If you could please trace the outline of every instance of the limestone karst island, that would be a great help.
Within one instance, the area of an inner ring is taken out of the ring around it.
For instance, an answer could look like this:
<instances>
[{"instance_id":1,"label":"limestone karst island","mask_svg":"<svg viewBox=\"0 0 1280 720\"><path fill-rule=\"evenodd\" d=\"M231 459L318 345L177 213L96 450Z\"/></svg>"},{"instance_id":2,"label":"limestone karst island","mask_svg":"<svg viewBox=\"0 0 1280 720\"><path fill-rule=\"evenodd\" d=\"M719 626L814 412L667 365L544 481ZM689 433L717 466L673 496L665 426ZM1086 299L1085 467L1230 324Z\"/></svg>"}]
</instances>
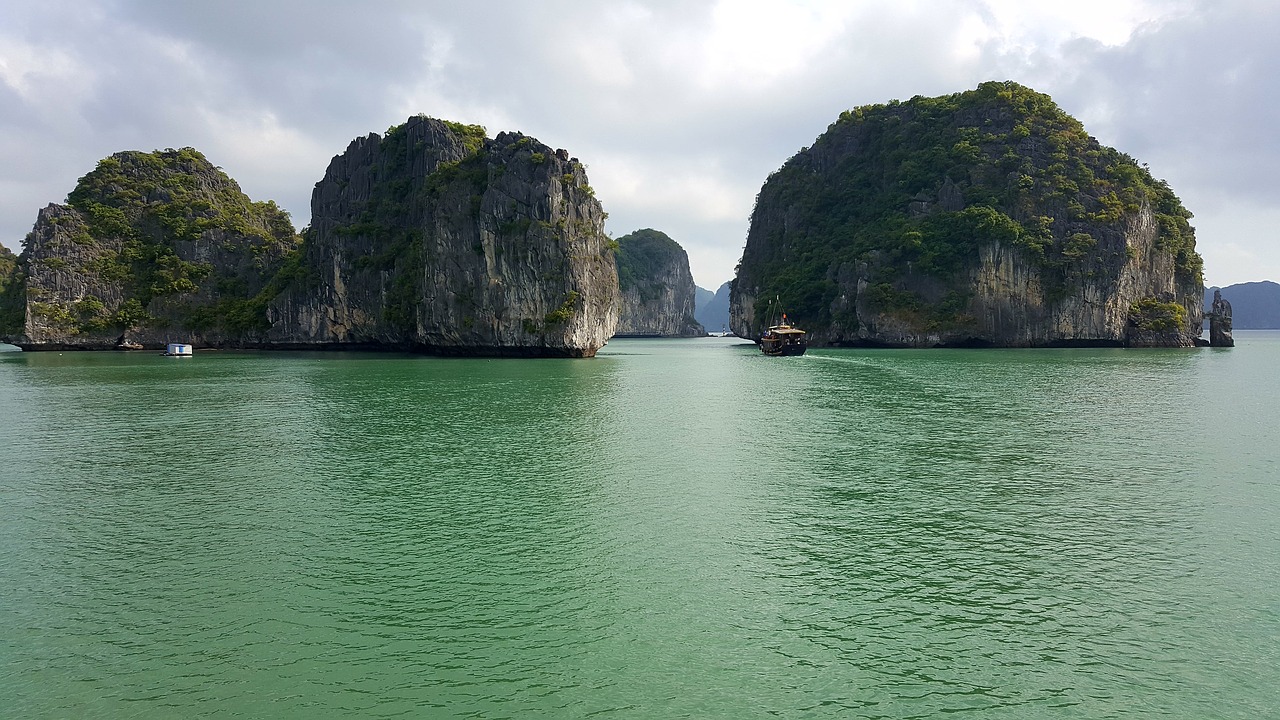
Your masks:
<instances>
[{"instance_id":1,"label":"limestone karst island","mask_svg":"<svg viewBox=\"0 0 1280 720\"><path fill-rule=\"evenodd\" d=\"M406 350L451 355L590 357L614 335L680 337L706 333L694 316L694 286L684 250L665 234L647 228L612 241L604 232L605 213L578 159L516 132L487 137L483 128L416 116L386 132L358 138L333 160L312 193L310 226L299 232L274 201L253 201L196 149L116 153L80 179L65 201L40 210L20 256L0 252L0 337L27 350L159 348L173 339L213 348ZM1190 346L1201 343L1205 291L1190 216L1170 187L1131 156L1101 145L1047 96L1011 82L988 82L969 92L854 108L768 178L759 193L730 297L730 329L740 337L757 339L778 306L809 333L810 345L911 347ZM1230 344L1230 307L1213 305L1214 344Z\"/></svg>"}]
</instances>

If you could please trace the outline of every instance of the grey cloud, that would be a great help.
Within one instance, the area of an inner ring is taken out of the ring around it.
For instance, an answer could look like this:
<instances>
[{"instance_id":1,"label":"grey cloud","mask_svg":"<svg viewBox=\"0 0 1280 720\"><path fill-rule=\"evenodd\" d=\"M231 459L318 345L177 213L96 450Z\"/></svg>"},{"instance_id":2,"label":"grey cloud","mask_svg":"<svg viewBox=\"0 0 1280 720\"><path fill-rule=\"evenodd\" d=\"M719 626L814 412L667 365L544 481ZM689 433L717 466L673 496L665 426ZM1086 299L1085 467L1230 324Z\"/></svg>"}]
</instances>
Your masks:
<instances>
[{"instance_id":1,"label":"grey cloud","mask_svg":"<svg viewBox=\"0 0 1280 720\"><path fill-rule=\"evenodd\" d=\"M1163 165L1183 173L1179 183L1211 185L1221 190L1271 199L1276 196L1280 179L1260 157L1280 157L1280 138L1274 130L1280 123L1280 101L1275 96L1275 74L1280 65L1280 46L1273 41L1280 33L1280 5L1237 3L1205 3L1188 16L1139 30L1128 44L1114 48L1081 41L1068 48L1066 70L1053 80L1059 104L1086 117L1095 116L1088 128L1101 139L1151 164L1157 175Z\"/></svg>"}]
</instances>

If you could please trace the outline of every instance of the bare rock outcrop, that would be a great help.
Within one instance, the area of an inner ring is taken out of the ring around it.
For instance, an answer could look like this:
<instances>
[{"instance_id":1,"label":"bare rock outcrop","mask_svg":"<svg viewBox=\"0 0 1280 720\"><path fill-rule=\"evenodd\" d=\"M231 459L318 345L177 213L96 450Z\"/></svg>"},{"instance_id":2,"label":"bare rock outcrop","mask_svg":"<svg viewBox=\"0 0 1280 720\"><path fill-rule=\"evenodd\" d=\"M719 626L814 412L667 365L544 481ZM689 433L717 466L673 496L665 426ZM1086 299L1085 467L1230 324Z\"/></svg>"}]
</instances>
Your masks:
<instances>
[{"instance_id":1,"label":"bare rock outcrop","mask_svg":"<svg viewBox=\"0 0 1280 720\"><path fill-rule=\"evenodd\" d=\"M1209 345L1213 347L1234 347L1233 330L1232 306L1222 295L1221 290L1215 289L1210 315L1210 336Z\"/></svg>"}]
</instances>

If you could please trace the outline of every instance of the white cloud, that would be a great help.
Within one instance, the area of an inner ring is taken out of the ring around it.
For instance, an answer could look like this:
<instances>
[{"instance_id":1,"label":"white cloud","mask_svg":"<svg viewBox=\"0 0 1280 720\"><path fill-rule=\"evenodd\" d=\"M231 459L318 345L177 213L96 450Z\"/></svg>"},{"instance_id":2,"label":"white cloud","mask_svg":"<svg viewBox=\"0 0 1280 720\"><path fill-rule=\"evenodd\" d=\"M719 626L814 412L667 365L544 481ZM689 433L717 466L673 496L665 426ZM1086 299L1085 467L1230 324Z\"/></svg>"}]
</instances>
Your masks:
<instances>
[{"instance_id":1,"label":"white cloud","mask_svg":"<svg viewBox=\"0 0 1280 720\"><path fill-rule=\"evenodd\" d=\"M256 116L220 113L214 108L202 108L198 114L210 140L201 150L212 163L219 166L240 184L242 190L256 200L273 199L292 214L299 225L308 219L311 186L296 183L301 170L318 179L323 176L330 157L340 151L321 145L312 137L296 128L284 126L273 113L261 113ZM280 194L280 188L286 188L288 192Z\"/></svg>"},{"instance_id":2,"label":"white cloud","mask_svg":"<svg viewBox=\"0 0 1280 720\"><path fill-rule=\"evenodd\" d=\"M748 91L802 73L825 47L843 33L848 22L857 12L857 5L843 2L810 2L788 3L732 0L720 0L712 12L710 29L699 41L696 81L705 89Z\"/></svg>"},{"instance_id":3,"label":"white cloud","mask_svg":"<svg viewBox=\"0 0 1280 720\"><path fill-rule=\"evenodd\" d=\"M750 210L750 201L743 202L743 182L729 177L715 157L691 158L677 166L669 166L650 158L631 156L605 156L599 162L589 166L593 184L612 207L624 206L634 212L657 213L673 206L685 206L684 215L705 222L740 221Z\"/></svg>"},{"instance_id":4,"label":"white cloud","mask_svg":"<svg viewBox=\"0 0 1280 720\"><path fill-rule=\"evenodd\" d=\"M1189 3L1172 0L1054 0L1031 2L1024 0L983 0L990 30L1005 47L1019 47L1032 51L1048 50L1072 38L1088 38L1108 46L1118 46L1128 41L1135 30L1146 24L1184 15L1189 11Z\"/></svg>"}]
</instances>

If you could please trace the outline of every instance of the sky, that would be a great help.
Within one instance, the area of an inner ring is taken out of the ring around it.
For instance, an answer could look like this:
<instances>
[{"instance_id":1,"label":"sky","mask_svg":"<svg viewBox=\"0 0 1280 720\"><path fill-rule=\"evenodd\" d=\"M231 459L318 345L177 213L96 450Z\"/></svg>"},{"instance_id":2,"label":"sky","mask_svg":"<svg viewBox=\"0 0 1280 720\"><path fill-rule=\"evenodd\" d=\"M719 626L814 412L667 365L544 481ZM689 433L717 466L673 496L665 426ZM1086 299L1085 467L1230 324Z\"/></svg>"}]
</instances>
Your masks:
<instances>
[{"instance_id":1,"label":"sky","mask_svg":"<svg viewBox=\"0 0 1280 720\"><path fill-rule=\"evenodd\" d=\"M745 240L755 196L768 175L817 138L844 110L863 105L965 91L987 80L1013 80L1049 95L1101 142L1132 155L1170 185L1193 213L1208 286L1280 278L1280 65L1280 4L1270 0L832 0L615 0L319 1L284 0L2 0L0 12L0 243L17 252L43 206L60 202L98 161L118 151L194 147L231 176L253 200L276 200L300 228L309 222L311 191L329 164L356 137L383 131L417 114L486 126L489 135L517 130L580 158L609 217L606 228L614 238L644 227L662 230L686 248L697 285L712 289L731 279Z\"/></svg>"}]
</instances>

